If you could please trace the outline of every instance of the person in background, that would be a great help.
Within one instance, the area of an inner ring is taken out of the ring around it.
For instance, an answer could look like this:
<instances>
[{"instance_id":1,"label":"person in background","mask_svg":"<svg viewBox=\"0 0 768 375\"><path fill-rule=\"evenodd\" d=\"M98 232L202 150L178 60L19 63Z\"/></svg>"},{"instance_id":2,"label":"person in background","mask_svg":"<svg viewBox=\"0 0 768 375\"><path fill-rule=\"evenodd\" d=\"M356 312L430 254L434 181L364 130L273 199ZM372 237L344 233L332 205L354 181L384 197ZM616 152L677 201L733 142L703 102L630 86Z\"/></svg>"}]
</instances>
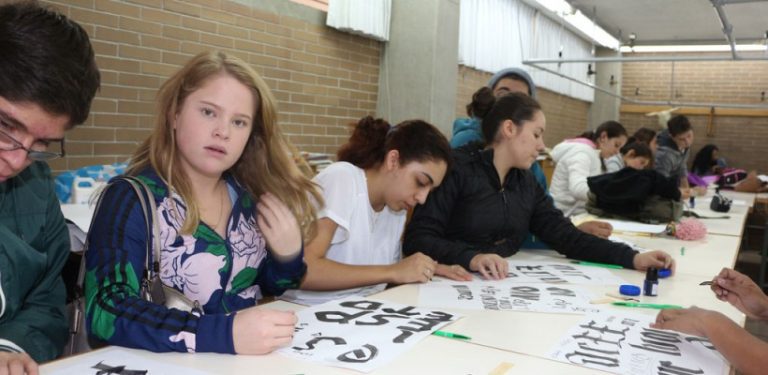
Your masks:
<instances>
[{"instance_id":1,"label":"person in background","mask_svg":"<svg viewBox=\"0 0 768 375\"><path fill-rule=\"evenodd\" d=\"M655 153L657 148L656 137L656 131L646 128L640 128L630 137L628 139L625 146L634 143L642 143L648 146L651 153L650 159L645 168L652 166L654 158L653 153ZM607 173L615 172L624 168L625 164L623 151L622 151L604 160L604 162Z\"/></svg>"},{"instance_id":2,"label":"person in background","mask_svg":"<svg viewBox=\"0 0 768 375\"><path fill-rule=\"evenodd\" d=\"M754 336L721 313L695 307L685 309L661 310L651 328L672 330L696 336L708 338L717 351L736 368L737 372L745 374L763 374L768 366L768 343ZM718 299L729 303L752 319L763 321L768 321L768 297L755 282L745 275L731 269L725 268L713 278L711 288Z\"/></svg>"},{"instance_id":3,"label":"person in background","mask_svg":"<svg viewBox=\"0 0 768 375\"><path fill-rule=\"evenodd\" d=\"M587 212L585 208L589 189L586 178L606 172L603 161L618 153L627 140L627 132L620 122L612 121L607 121L598 126L594 131L587 131L576 138L568 139L554 147L551 154L556 164L552 179L550 190L555 206L567 217Z\"/></svg>"},{"instance_id":4,"label":"person in background","mask_svg":"<svg viewBox=\"0 0 768 375\"><path fill-rule=\"evenodd\" d=\"M374 119L369 116L357 122L349 141L338 150L337 161L315 177L315 182L322 188L325 205L319 214L317 235L307 243L305 258L309 269L300 290L289 290L280 298L298 303L312 305L352 295L364 296L383 290L387 284L422 283L437 275L459 280L471 280L471 275L458 265L450 266L439 265L429 257L417 252L403 259L401 251L401 239L406 220L407 210L425 202L429 193L441 184L451 159L450 148L446 139L435 127L421 120L406 121L394 126L381 119Z\"/></svg>"},{"instance_id":5,"label":"person in background","mask_svg":"<svg viewBox=\"0 0 768 375\"><path fill-rule=\"evenodd\" d=\"M619 153L605 161L606 172L609 173L620 171L626 167L630 167L637 170L641 170L647 168L653 159L653 155L650 147L645 143L634 141L631 137L628 142L621 148Z\"/></svg>"},{"instance_id":6,"label":"person in background","mask_svg":"<svg viewBox=\"0 0 768 375\"><path fill-rule=\"evenodd\" d=\"M483 103L481 98L491 98L484 91L490 89L494 100L511 93L524 93L536 100L537 94L536 87L530 75L524 70L517 68L507 68L498 72L491 77L486 87L481 88L473 94L472 101L466 107L469 118L459 118L454 121L451 141L451 147L455 149L472 142L486 143L481 127L481 119L477 111L488 111L482 107L487 107L488 103ZM609 237L612 232L612 227L608 222L594 221L587 221L578 225L579 229L588 233L605 238ZM529 169L546 193L548 189L546 177L538 161L534 161ZM549 249L549 245L539 240L535 236L528 234L522 248Z\"/></svg>"},{"instance_id":7,"label":"person in background","mask_svg":"<svg viewBox=\"0 0 768 375\"><path fill-rule=\"evenodd\" d=\"M496 98L512 93L523 93L528 95L535 99L537 98L537 92L535 84L530 76L525 70L518 68L507 68L499 71L491 77L486 87L490 88L493 94ZM472 111L472 103L470 102L466 107L468 118L458 118L454 121L452 135L450 142L451 148L457 148L472 142L485 142L482 134L481 125L481 119ZM547 190L547 184L546 177L537 161L531 165L531 171L545 191Z\"/></svg>"},{"instance_id":8,"label":"person in background","mask_svg":"<svg viewBox=\"0 0 768 375\"><path fill-rule=\"evenodd\" d=\"M86 121L93 98L100 85L100 74L94 58L94 52L85 29L61 13L32 2L17 2L0 5L0 145L0 272L0 374L37 374L37 363L52 360L60 355L68 336L68 322L65 311L65 287L60 275L70 251L69 235L55 192L50 170L45 161L63 157L65 132Z\"/></svg>"},{"instance_id":9,"label":"person in background","mask_svg":"<svg viewBox=\"0 0 768 375\"><path fill-rule=\"evenodd\" d=\"M719 148L713 144L707 144L696 153L690 172L699 176L716 175L726 166L724 159L719 157Z\"/></svg>"},{"instance_id":10,"label":"person in background","mask_svg":"<svg viewBox=\"0 0 768 375\"><path fill-rule=\"evenodd\" d=\"M507 277L508 265L506 258L518 251L529 231L569 258L620 265L644 271L647 267L674 268L674 260L665 252L651 251L640 254L623 244L616 243L580 231L554 207L552 202L530 172L529 167L544 147L543 136L546 126L546 120L538 102L524 94L514 93L495 99L489 91L486 100L493 102L486 112L478 111L482 119L482 128L485 139L491 140L487 146L476 143L454 150L454 164L439 187L429 196L425 204L416 208L405 233L403 247L404 254L422 252L442 264L457 264L472 271L478 272L486 279L498 280Z\"/></svg>"},{"instance_id":11,"label":"person in background","mask_svg":"<svg viewBox=\"0 0 768 375\"><path fill-rule=\"evenodd\" d=\"M243 60L223 52L203 52L194 57L162 85L158 94L158 111L153 132L133 155L126 174L138 178L150 188L157 206L155 227L159 231L160 255L158 274L162 283L194 301L194 311L184 311L141 299L139 282L145 271L147 241L152 241L137 195L127 183L118 181L103 193L102 204L95 214L86 255L85 293L86 297L86 326L91 335L112 345L140 348L156 352L212 352L236 354L264 354L291 343L296 317L294 313L253 307L263 294L279 295L287 289L297 287L306 270L303 258L303 235L311 234L315 216L314 200L322 205L322 197L312 182L301 173L291 157L292 148L278 128L276 102L264 80Z\"/></svg>"},{"instance_id":12,"label":"person in background","mask_svg":"<svg viewBox=\"0 0 768 375\"><path fill-rule=\"evenodd\" d=\"M669 120L667 124L667 128L659 133L657 137L658 147L655 157L654 167L658 172L667 177L672 178L677 181L680 188L683 199L687 199L692 195L702 195L706 193L705 188L699 188L691 191L687 176L687 161L694 138L694 133L689 119L685 116L681 115L677 115Z\"/></svg>"},{"instance_id":13,"label":"person in background","mask_svg":"<svg viewBox=\"0 0 768 375\"><path fill-rule=\"evenodd\" d=\"M657 137L657 131L644 127L637 130L631 137L635 142L641 142L647 144L650 148L654 155L658 148Z\"/></svg>"},{"instance_id":14,"label":"person in background","mask_svg":"<svg viewBox=\"0 0 768 375\"><path fill-rule=\"evenodd\" d=\"M623 157L621 169L615 172L589 177L587 181L591 193L595 195L594 205L608 213L628 216L640 212L647 203L649 198L656 197L672 200L679 201L681 196L680 192L675 181L662 175L656 171L647 167L653 156L649 146L641 142L632 142L622 147L621 152Z\"/></svg>"}]
</instances>

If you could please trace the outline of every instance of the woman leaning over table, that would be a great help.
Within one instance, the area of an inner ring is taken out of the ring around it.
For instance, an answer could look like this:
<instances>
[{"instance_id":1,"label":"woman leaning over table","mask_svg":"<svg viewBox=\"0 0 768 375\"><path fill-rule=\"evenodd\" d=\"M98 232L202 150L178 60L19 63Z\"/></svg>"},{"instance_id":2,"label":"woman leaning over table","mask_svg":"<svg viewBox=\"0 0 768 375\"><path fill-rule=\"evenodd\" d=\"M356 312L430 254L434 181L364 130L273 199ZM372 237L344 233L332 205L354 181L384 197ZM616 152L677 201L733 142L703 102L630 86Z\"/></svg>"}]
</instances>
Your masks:
<instances>
[{"instance_id":1,"label":"woman leaning over table","mask_svg":"<svg viewBox=\"0 0 768 375\"><path fill-rule=\"evenodd\" d=\"M515 254L529 231L569 258L615 264L643 271L648 267L674 268L674 259L663 251L651 251L640 254L626 246L593 236L578 230L553 204L528 169L544 146L543 135L546 126L545 117L538 102L524 94L511 94L498 99L484 98L495 102L482 117L482 128L485 138L491 140L488 146L468 145L454 151L454 164L441 185L429 197L424 205L416 208L404 237L404 255L420 251L441 263L460 265L472 271L480 272L486 279L501 279L507 276L508 264L505 258Z\"/></svg>"},{"instance_id":2,"label":"woman leaning over table","mask_svg":"<svg viewBox=\"0 0 768 375\"><path fill-rule=\"evenodd\" d=\"M339 161L324 169L314 180L321 188L325 205L318 214L317 235L308 241L305 254L308 270L299 290L289 290L280 298L301 304L312 305L349 296L365 296L383 290L387 283L398 284L426 282L434 275L460 280L471 280L471 275L460 267L439 265L428 256L418 253L403 258L401 252L401 240L408 209L423 203L432 189L440 185L450 162L450 149L447 141L437 128L421 120L409 120L393 126L383 120L367 116L357 123L348 142L341 147L337 155Z\"/></svg>"}]
</instances>

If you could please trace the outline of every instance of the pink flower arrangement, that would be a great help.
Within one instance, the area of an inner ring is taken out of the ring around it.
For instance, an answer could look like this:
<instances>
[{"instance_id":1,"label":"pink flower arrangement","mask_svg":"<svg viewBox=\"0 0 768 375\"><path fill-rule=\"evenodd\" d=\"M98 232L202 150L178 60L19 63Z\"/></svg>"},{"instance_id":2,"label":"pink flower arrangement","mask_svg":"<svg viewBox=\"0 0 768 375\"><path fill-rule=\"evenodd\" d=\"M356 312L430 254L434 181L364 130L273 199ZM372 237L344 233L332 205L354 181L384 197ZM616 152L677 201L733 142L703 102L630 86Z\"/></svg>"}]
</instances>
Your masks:
<instances>
[{"instance_id":1,"label":"pink flower arrangement","mask_svg":"<svg viewBox=\"0 0 768 375\"><path fill-rule=\"evenodd\" d=\"M704 224L700 221L694 218L683 218L675 227L675 237L682 240L698 240L703 238L707 235L707 230Z\"/></svg>"}]
</instances>

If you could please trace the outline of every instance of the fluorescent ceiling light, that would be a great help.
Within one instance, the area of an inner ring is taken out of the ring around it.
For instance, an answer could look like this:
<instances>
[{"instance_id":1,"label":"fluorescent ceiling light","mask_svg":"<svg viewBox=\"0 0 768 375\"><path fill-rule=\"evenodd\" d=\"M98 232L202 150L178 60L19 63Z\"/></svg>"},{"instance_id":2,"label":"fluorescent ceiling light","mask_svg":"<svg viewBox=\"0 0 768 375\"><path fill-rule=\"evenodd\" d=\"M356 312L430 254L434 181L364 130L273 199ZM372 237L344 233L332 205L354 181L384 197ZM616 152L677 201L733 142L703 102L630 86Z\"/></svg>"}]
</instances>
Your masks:
<instances>
[{"instance_id":1,"label":"fluorescent ceiling light","mask_svg":"<svg viewBox=\"0 0 768 375\"><path fill-rule=\"evenodd\" d=\"M635 47L623 46L620 48L620 52L625 53L673 52L730 52L731 49L729 45L649 45L647 46L633 46ZM735 47L736 51L746 52L757 51L761 52L766 50L766 46L761 44L747 44L743 45L736 45Z\"/></svg>"},{"instance_id":2,"label":"fluorescent ceiling light","mask_svg":"<svg viewBox=\"0 0 768 375\"><path fill-rule=\"evenodd\" d=\"M542 6L551 11L591 39L592 41L605 47L610 48L615 50L619 49L620 43L619 41L587 17L581 11L574 9L566 0L535 0Z\"/></svg>"}]
</instances>

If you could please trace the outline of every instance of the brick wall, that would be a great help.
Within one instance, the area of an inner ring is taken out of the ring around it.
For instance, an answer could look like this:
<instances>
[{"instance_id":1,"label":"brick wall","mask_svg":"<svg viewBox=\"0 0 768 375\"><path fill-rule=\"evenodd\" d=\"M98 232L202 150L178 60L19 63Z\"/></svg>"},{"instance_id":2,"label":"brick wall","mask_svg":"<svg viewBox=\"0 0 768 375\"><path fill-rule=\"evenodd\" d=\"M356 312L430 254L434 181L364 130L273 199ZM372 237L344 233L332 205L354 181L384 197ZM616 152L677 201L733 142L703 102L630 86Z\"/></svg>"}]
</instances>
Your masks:
<instances>
[{"instance_id":1,"label":"brick wall","mask_svg":"<svg viewBox=\"0 0 768 375\"><path fill-rule=\"evenodd\" d=\"M55 172L88 165L125 161L140 142L146 138L153 124L155 94L161 83L196 53L206 50L220 50L232 53L248 61L264 77L278 99L281 128L300 150L333 153L348 137L348 124L365 115L375 113L376 106L381 43L345 33L289 15L267 12L227 0L139 0L121 1L93 0L61 1L56 0L47 2L81 24L89 34L95 49L102 76L102 87L93 103L91 115L87 122L67 134L67 157L50 163ZM284 9L305 6L285 1ZM279 4L283 0L263 0Z\"/></svg>"},{"instance_id":2,"label":"brick wall","mask_svg":"<svg viewBox=\"0 0 768 375\"><path fill-rule=\"evenodd\" d=\"M761 93L765 91L768 96L768 61L713 61L709 62L674 62L674 89L672 95L674 101L683 102L759 104L766 106L762 111L744 109L740 111L746 114L764 113L768 106L768 101L761 101ZM730 165L747 169L755 169L763 173L768 173L768 166L764 157L768 143L768 116L732 116L714 115L713 120L714 135L707 136L707 126L709 122L709 116L688 114L684 109L678 112L689 117L693 125L695 137L693 151L698 151L704 144L713 143L719 147L721 155L726 158ZM672 81L672 62L659 62L637 63L623 63L622 94L640 100L670 100L670 85ZM642 114L621 112L620 120L631 132L642 126L657 128L657 120ZM634 94L639 87L639 96Z\"/></svg>"},{"instance_id":3,"label":"brick wall","mask_svg":"<svg viewBox=\"0 0 768 375\"><path fill-rule=\"evenodd\" d=\"M544 111L547 121L547 128L545 134L545 143L549 148L553 147L564 139L574 137L587 129L587 120L590 103L569 97L544 89L538 88L537 93L538 99ZM466 104L470 102L474 92L482 86L486 85L492 74L480 71L464 66L459 66L457 97L455 112L457 117L466 117Z\"/></svg>"}]
</instances>

